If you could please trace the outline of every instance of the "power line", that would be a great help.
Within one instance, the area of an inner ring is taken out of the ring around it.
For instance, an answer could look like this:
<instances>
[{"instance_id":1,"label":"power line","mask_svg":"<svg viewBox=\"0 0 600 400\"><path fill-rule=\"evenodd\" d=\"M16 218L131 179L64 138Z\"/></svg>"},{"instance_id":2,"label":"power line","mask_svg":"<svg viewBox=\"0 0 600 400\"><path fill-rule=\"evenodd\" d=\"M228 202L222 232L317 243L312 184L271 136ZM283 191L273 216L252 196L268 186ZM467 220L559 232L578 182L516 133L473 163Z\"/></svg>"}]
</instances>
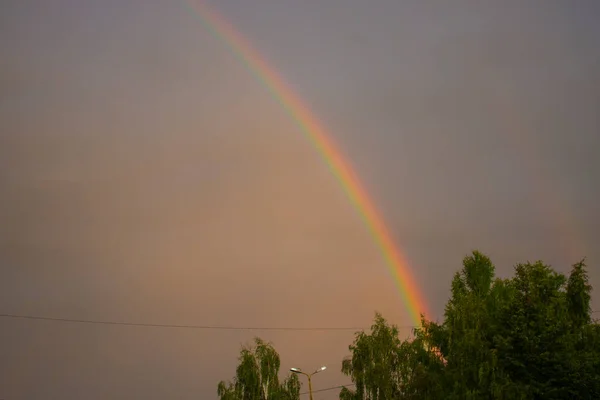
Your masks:
<instances>
[{"instance_id":1,"label":"power line","mask_svg":"<svg viewBox=\"0 0 600 400\"><path fill-rule=\"evenodd\" d=\"M77 319L50 317L32 315L10 314L0 314L0 318L22 319L70 323L74 323L98 325L112 325L121 326L144 327L160 328L183 329L210 330L221 330L250 331L254 330L271 331L361 331L369 328L361 327L269 327L265 326L261 327L237 326L202 325L180 324L137 323L133 322L102 320ZM406 325L404 326L396 326L399 328L417 328L413 325ZM600 310L591 311L592 314L600 312Z\"/></svg>"},{"instance_id":2,"label":"power line","mask_svg":"<svg viewBox=\"0 0 600 400\"><path fill-rule=\"evenodd\" d=\"M171 324L141 323L102 320L73 319L49 317L29 315L7 314L0 314L0 317L5 318L19 319L40 320L57 322L106 325L133 326L142 327L165 328L191 329L204 330L259 330L282 331L346 331L350 330L357 331L367 329L363 327L254 327L232 326L204 325L189 325ZM412 328L412 326L406 326L406 328Z\"/></svg>"},{"instance_id":3,"label":"power line","mask_svg":"<svg viewBox=\"0 0 600 400\"><path fill-rule=\"evenodd\" d=\"M336 386L312 391L313 394L316 393L334 390L336 389L340 389L346 387L353 386L356 384L352 383L348 383L350 384ZM299 394L302 395L306 395L310 393L308 392L303 392Z\"/></svg>"}]
</instances>

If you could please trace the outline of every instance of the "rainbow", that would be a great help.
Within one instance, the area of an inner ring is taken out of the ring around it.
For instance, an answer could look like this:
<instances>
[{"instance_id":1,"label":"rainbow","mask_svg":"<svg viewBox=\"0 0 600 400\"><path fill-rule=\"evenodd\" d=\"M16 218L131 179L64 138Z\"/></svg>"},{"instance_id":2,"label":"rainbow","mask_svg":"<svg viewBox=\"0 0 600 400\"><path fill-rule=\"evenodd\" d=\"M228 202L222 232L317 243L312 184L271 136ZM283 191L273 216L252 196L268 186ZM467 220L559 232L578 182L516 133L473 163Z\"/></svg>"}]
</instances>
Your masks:
<instances>
[{"instance_id":1,"label":"rainbow","mask_svg":"<svg viewBox=\"0 0 600 400\"><path fill-rule=\"evenodd\" d=\"M395 245L387 228L351 166L336 147L327 131L305 104L288 86L276 71L227 20L203 2L195 3L187 3L194 9L214 36L228 45L233 52L266 87L300 128L321 155L338 181L363 220L380 251L390 272L398 287L401 296L409 312L412 322L417 326L421 326L421 315L428 316L427 306L410 272L408 265Z\"/></svg>"}]
</instances>

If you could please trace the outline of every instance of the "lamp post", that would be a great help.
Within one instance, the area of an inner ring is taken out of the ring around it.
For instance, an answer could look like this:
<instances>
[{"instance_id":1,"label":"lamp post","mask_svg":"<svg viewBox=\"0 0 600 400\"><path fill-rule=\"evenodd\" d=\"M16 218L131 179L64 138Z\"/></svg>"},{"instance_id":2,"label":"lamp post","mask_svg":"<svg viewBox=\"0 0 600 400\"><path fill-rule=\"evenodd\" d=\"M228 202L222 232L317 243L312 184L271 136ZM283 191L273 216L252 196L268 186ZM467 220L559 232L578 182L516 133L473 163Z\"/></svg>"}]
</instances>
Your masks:
<instances>
[{"instance_id":1,"label":"lamp post","mask_svg":"<svg viewBox=\"0 0 600 400\"><path fill-rule=\"evenodd\" d=\"M290 368L290 371L297 374L301 374L307 376L309 389L309 396L310 400L313 400L312 393L312 388L311 377L315 374L325 370L327 366L323 366L311 373L307 373L303 372L300 368Z\"/></svg>"}]
</instances>

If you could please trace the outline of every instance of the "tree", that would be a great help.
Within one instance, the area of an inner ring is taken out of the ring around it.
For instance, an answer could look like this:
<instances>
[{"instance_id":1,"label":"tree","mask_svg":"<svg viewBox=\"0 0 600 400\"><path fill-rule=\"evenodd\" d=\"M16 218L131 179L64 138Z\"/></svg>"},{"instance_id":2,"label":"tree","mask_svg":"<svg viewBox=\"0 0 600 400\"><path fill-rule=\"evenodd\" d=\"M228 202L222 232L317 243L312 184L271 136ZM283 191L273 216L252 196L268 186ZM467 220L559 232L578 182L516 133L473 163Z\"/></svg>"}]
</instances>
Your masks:
<instances>
[{"instance_id":1,"label":"tree","mask_svg":"<svg viewBox=\"0 0 600 400\"><path fill-rule=\"evenodd\" d=\"M591 289L583 261L574 265L568 278L539 261L535 263L520 264L515 268L516 274L512 281L516 293L501 321L504 328L496 338L502 359L503 366L511 376L516 388L528 398L537 399L553 399L572 398L583 399L600 398L598 359L600 355L600 346L590 346L598 341L597 326L591 325L590 306Z\"/></svg>"},{"instance_id":2,"label":"tree","mask_svg":"<svg viewBox=\"0 0 600 400\"><path fill-rule=\"evenodd\" d=\"M597 342L597 328L591 327L590 306L591 289L583 261L575 264L568 278L542 262L519 264L515 267L515 276L509 280L494 279L494 267L489 259L477 251L464 259L462 271L455 276L452 285L452 295L446 308L445 319L436 337L430 336L433 343L440 347L443 357L448 361L445 366L446 398L483 399L561 399L565 398L588 399L600 397L598 381L598 359L600 347L592 347L591 343Z\"/></svg>"},{"instance_id":3,"label":"tree","mask_svg":"<svg viewBox=\"0 0 600 400\"><path fill-rule=\"evenodd\" d=\"M377 314L370 335L360 331L349 348L353 354L342 363L342 372L351 377L357 390L341 389L340 400L437 399L484 399L488 400L515 399L600 399L600 326L592 322L590 307L591 291L584 261L574 264L568 277L541 262L518 264L512 279L495 278L495 268L490 259L476 250L463 259L463 268L455 274L451 284L451 296L446 305L443 322L438 323L422 318L422 326L414 330L414 338L399 341L397 328L388 325L381 315Z\"/></svg>"},{"instance_id":4,"label":"tree","mask_svg":"<svg viewBox=\"0 0 600 400\"><path fill-rule=\"evenodd\" d=\"M355 384L355 390L343 388L340 394L340 400L377 400L390 399L399 392L399 380L398 371L401 341L398 337L398 329L394 326L389 326L380 314L376 313L375 321L371 329L371 333L358 332L353 344L349 346L352 356L343 360L342 365L342 373L350 377Z\"/></svg>"},{"instance_id":5,"label":"tree","mask_svg":"<svg viewBox=\"0 0 600 400\"><path fill-rule=\"evenodd\" d=\"M243 347L240 353L238 366L236 370L236 374L232 382L218 382L217 394L221 400L299 400L300 382L295 374L288 376L284 381L280 383L278 375L280 367L280 360L279 355L270 343L266 342L259 338L255 338L253 347Z\"/></svg>"},{"instance_id":6,"label":"tree","mask_svg":"<svg viewBox=\"0 0 600 400\"><path fill-rule=\"evenodd\" d=\"M421 335L410 341L401 341L398 336L398 328L394 325L389 325L385 319L377 312L370 333L356 332L354 343L348 347L353 354L342 361L342 373L350 377L355 385L355 390L342 388L339 396L340 400L385 400L401 398L405 399L420 398L416 397L420 392L430 396L422 398L439 398L441 387L435 373L443 368L443 361L438 355L438 350L428 348L425 336Z\"/></svg>"}]
</instances>

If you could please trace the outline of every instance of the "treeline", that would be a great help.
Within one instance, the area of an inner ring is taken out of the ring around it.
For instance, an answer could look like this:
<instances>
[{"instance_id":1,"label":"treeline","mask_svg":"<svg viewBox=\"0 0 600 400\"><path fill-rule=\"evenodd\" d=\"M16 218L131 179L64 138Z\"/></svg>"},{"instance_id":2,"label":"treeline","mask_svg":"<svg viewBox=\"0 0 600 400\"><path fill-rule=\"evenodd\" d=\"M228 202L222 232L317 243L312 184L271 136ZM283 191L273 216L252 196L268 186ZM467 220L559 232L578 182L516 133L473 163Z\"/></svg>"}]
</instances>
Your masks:
<instances>
[{"instance_id":1,"label":"treeline","mask_svg":"<svg viewBox=\"0 0 600 400\"><path fill-rule=\"evenodd\" d=\"M464 258L462 269L454 275L451 285L451 296L446 305L443 322L439 323L422 319L422 327L415 329L412 339L402 340L396 327L377 314L370 332L358 332L349 348L351 355L342 361L341 371L354 382L353 388L341 388L339 400L444 399L507 399L600 399L600 326L593 321L590 307L591 289L584 261L574 264L567 277L541 262L518 264L511 279L496 278L494 266L488 257L476 251ZM300 384L296 375L290 375L281 383L278 378L280 363L279 356L271 345L256 338L254 347L242 349L234 381L218 383L218 394L221 400L297 400L300 395Z\"/></svg>"}]
</instances>

